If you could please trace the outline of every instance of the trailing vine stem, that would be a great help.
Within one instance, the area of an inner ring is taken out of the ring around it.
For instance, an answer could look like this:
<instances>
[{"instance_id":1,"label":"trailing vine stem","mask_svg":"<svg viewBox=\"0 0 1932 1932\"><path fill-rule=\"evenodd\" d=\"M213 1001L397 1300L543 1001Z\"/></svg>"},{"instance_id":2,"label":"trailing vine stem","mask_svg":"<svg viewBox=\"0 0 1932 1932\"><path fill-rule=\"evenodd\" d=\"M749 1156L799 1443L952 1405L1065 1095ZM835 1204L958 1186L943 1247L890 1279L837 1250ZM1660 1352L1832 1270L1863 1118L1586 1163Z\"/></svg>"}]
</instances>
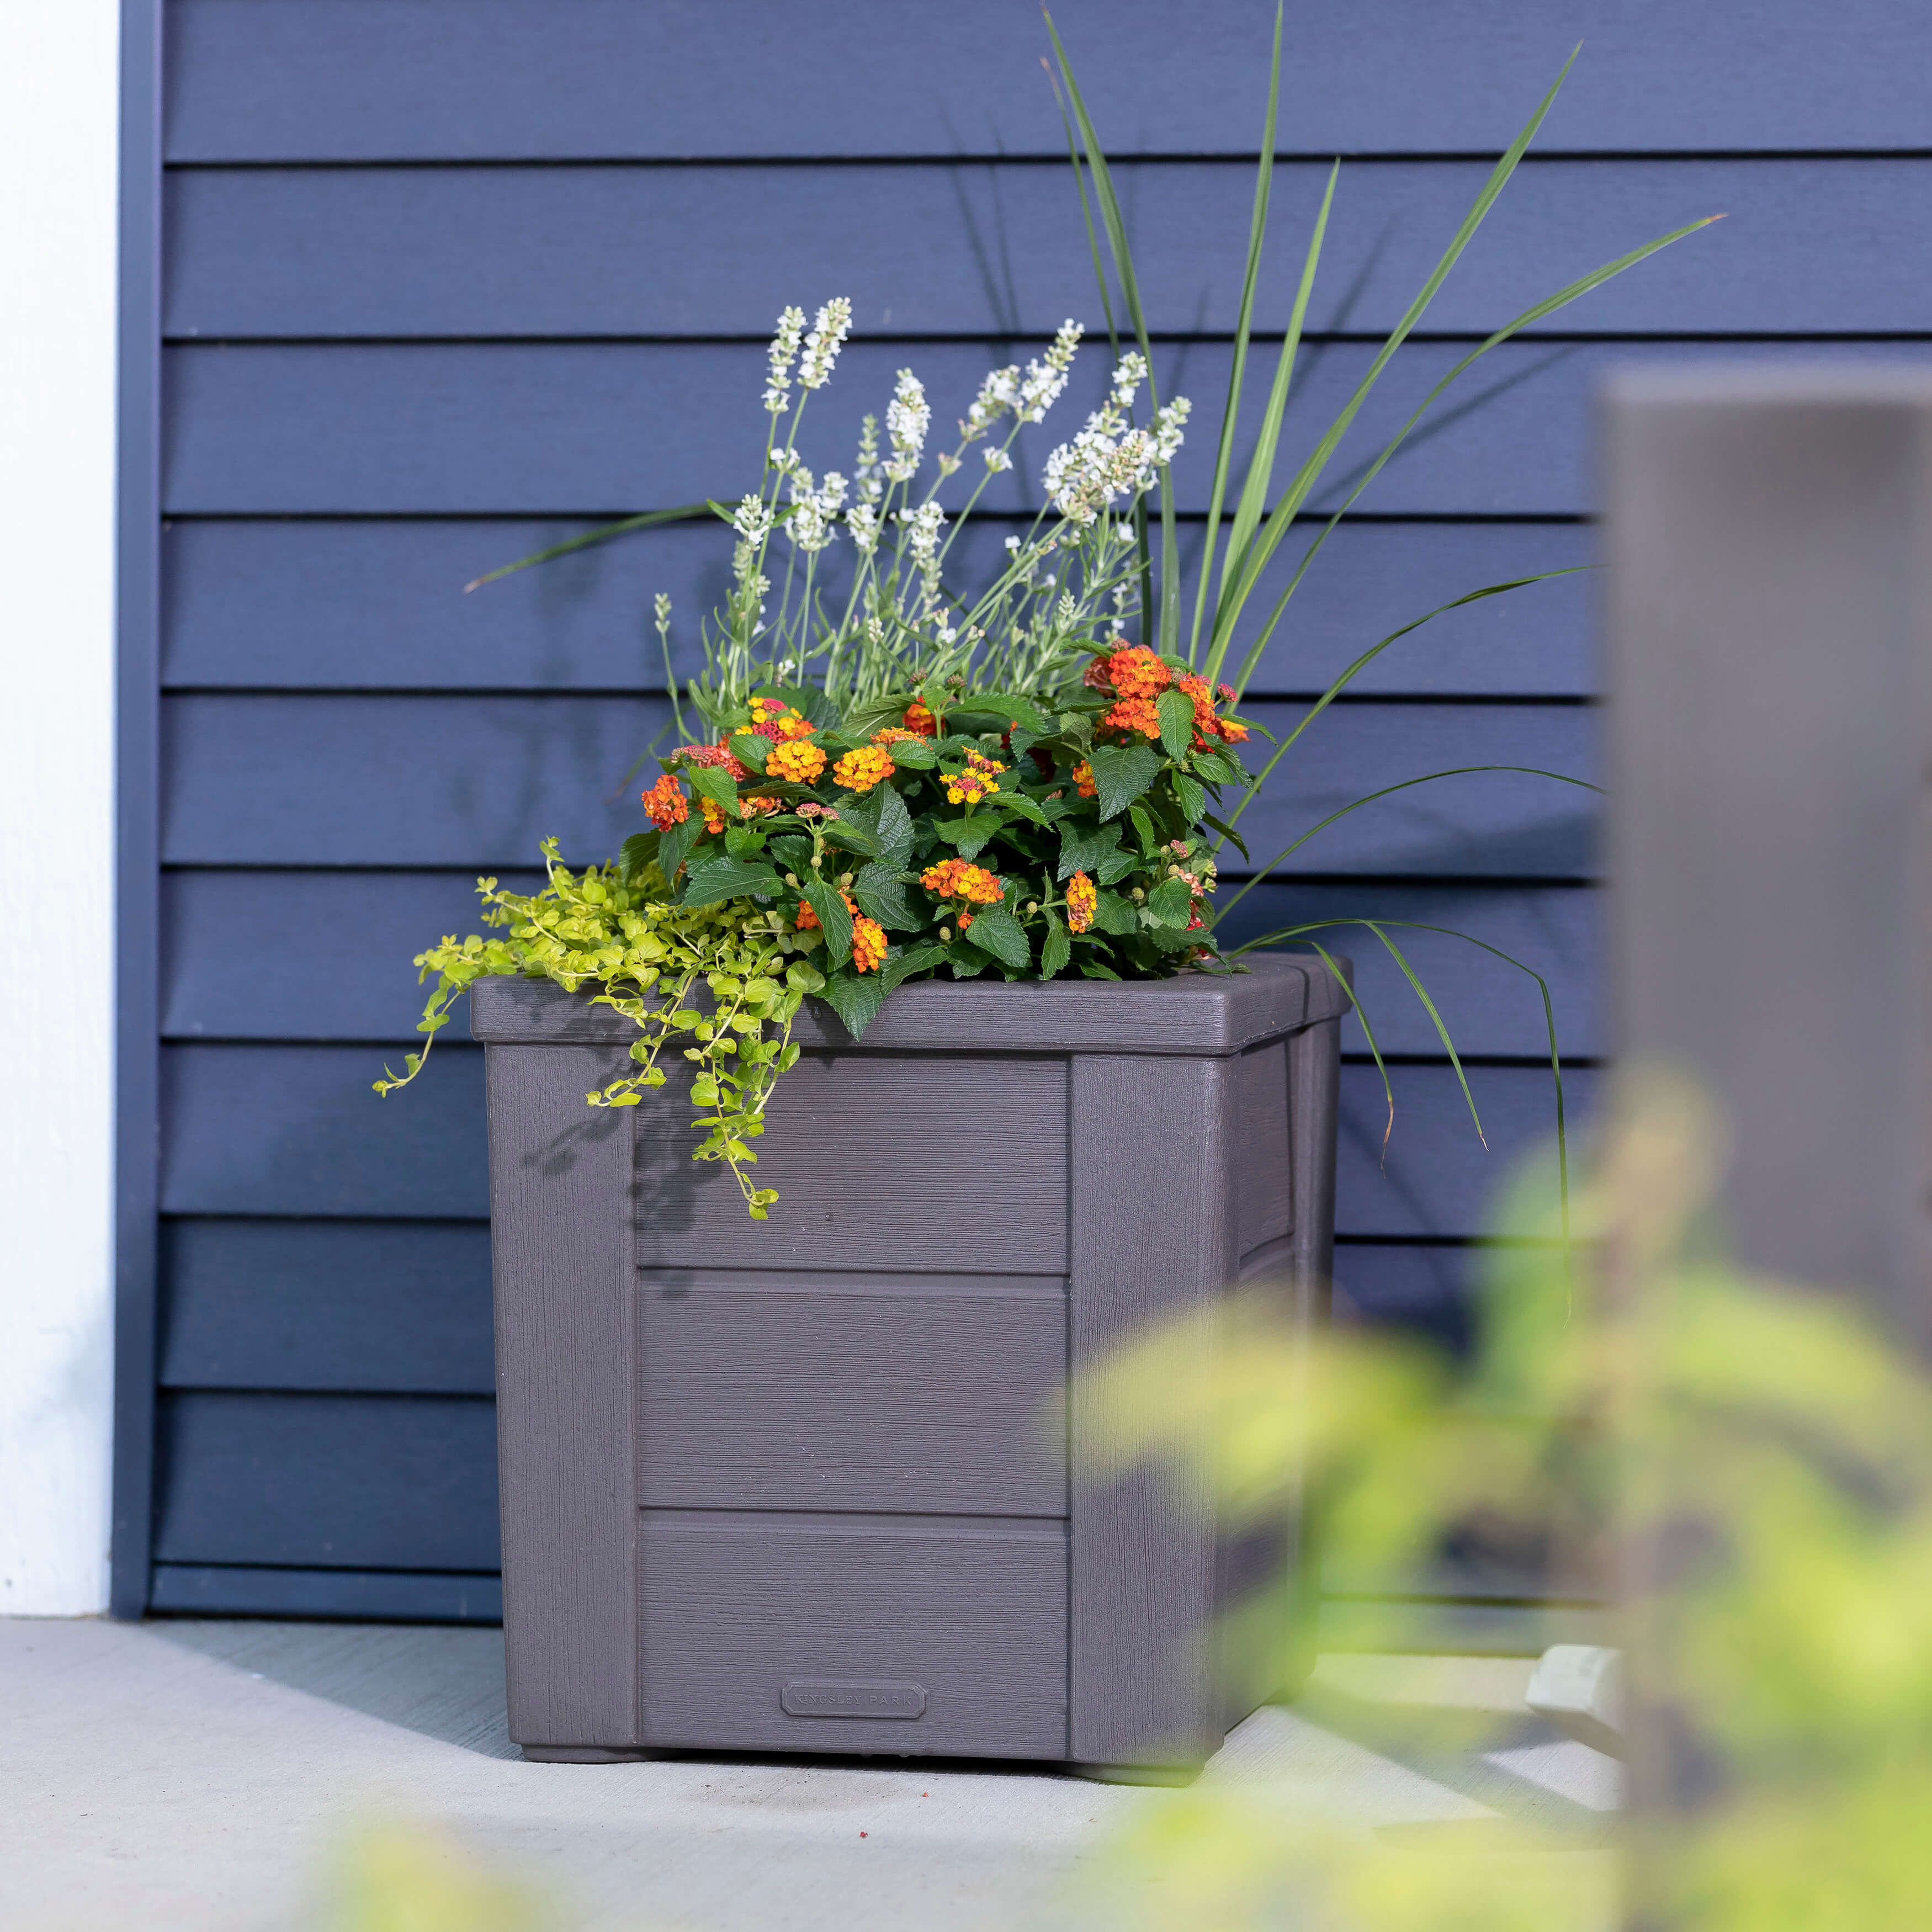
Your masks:
<instances>
[{"instance_id":1,"label":"trailing vine stem","mask_svg":"<svg viewBox=\"0 0 1932 1932\"><path fill-rule=\"evenodd\" d=\"M555 839L544 842L548 883L534 896L504 889L494 877L478 879L484 922L505 934L448 938L416 957L419 982L438 976L418 1029L429 1039L374 1086L379 1095L415 1080L455 1002L481 977L496 974L548 978L572 992L596 986L592 1003L608 1005L635 1024L640 1035L628 1049L637 1069L586 1096L593 1106L634 1106L669 1077L658 1061L667 1045L683 1040L682 1057L693 1064L689 1094L702 1135L692 1157L727 1162L753 1218L765 1219L777 1190L755 1186L748 1171L758 1157L750 1144L764 1132L764 1113L777 1077L794 1065L801 1051L790 1035L802 999L824 986L824 976L805 958L786 958L802 944L776 913L747 918L742 902L694 908L671 904L668 884L654 862L628 871L622 863L573 873L561 863Z\"/></svg>"}]
</instances>

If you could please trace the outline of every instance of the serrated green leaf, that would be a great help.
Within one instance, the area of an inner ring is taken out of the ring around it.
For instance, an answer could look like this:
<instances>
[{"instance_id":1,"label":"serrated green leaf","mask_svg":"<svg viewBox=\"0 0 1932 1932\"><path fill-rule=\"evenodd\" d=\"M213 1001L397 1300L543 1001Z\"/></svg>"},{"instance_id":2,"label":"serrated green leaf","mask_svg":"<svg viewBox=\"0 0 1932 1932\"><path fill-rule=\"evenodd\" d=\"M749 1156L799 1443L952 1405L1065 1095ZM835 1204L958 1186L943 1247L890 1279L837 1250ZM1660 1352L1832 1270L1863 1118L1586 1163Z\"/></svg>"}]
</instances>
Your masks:
<instances>
[{"instance_id":1,"label":"serrated green leaf","mask_svg":"<svg viewBox=\"0 0 1932 1932\"><path fill-rule=\"evenodd\" d=\"M1150 893L1145 904L1148 912L1158 925L1166 927L1185 927L1192 915L1192 893L1186 880L1175 876L1165 880Z\"/></svg>"},{"instance_id":2,"label":"serrated green leaf","mask_svg":"<svg viewBox=\"0 0 1932 1932\"><path fill-rule=\"evenodd\" d=\"M694 814L662 831L658 848L658 862L668 883L675 884L679 868L683 865L693 844L702 836L704 830L701 818Z\"/></svg>"},{"instance_id":3,"label":"serrated green leaf","mask_svg":"<svg viewBox=\"0 0 1932 1932\"><path fill-rule=\"evenodd\" d=\"M1097 961L1083 960L1078 970L1088 977L1118 982L1121 975Z\"/></svg>"},{"instance_id":4,"label":"serrated green leaf","mask_svg":"<svg viewBox=\"0 0 1932 1932\"><path fill-rule=\"evenodd\" d=\"M648 833L634 833L625 839L620 850L619 868L627 879L634 879L656 859L662 835L656 830Z\"/></svg>"},{"instance_id":5,"label":"serrated green leaf","mask_svg":"<svg viewBox=\"0 0 1932 1932\"><path fill-rule=\"evenodd\" d=\"M892 741L886 748L898 767L908 770L931 770L937 763L939 752L933 740L915 737L910 740Z\"/></svg>"},{"instance_id":6,"label":"serrated green leaf","mask_svg":"<svg viewBox=\"0 0 1932 1932\"><path fill-rule=\"evenodd\" d=\"M1205 803L1205 794L1202 786L1194 778L1183 771L1174 773L1173 782L1176 798L1188 825L1192 827L1200 821Z\"/></svg>"},{"instance_id":7,"label":"serrated green leaf","mask_svg":"<svg viewBox=\"0 0 1932 1932\"><path fill-rule=\"evenodd\" d=\"M1115 884L1139 868L1144 862L1138 852L1122 848L1112 853L1101 862L1094 876L1096 884L1103 886Z\"/></svg>"},{"instance_id":8,"label":"serrated green leaf","mask_svg":"<svg viewBox=\"0 0 1932 1932\"><path fill-rule=\"evenodd\" d=\"M760 830L748 825L733 825L727 829L724 836L726 850L730 856L742 860L749 860L764 850L766 836Z\"/></svg>"},{"instance_id":9,"label":"serrated green leaf","mask_svg":"<svg viewBox=\"0 0 1932 1932\"><path fill-rule=\"evenodd\" d=\"M845 964L851 956L852 919L838 890L819 878L806 878L802 887L803 895L818 919L823 929L830 964L835 969Z\"/></svg>"},{"instance_id":10,"label":"serrated green leaf","mask_svg":"<svg viewBox=\"0 0 1932 1932\"><path fill-rule=\"evenodd\" d=\"M1234 766L1219 752L1204 752L1194 754L1193 770L1199 777L1210 783L1223 784L1237 782L1239 775Z\"/></svg>"},{"instance_id":11,"label":"serrated green leaf","mask_svg":"<svg viewBox=\"0 0 1932 1932\"><path fill-rule=\"evenodd\" d=\"M1004 905L992 905L977 913L964 937L970 943L1009 967L1024 968L1030 963L1032 950L1024 931Z\"/></svg>"},{"instance_id":12,"label":"serrated green leaf","mask_svg":"<svg viewBox=\"0 0 1932 1932\"><path fill-rule=\"evenodd\" d=\"M1160 842L1150 817L1143 807L1136 804L1130 808L1130 818L1143 856L1151 857Z\"/></svg>"},{"instance_id":13,"label":"serrated green leaf","mask_svg":"<svg viewBox=\"0 0 1932 1932\"><path fill-rule=\"evenodd\" d=\"M882 982L889 992L914 976L931 970L946 961L949 949L940 944L928 944L911 948L896 956L890 955L880 971Z\"/></svg>"},{"instance_id":14,"label":"serrated green leaf","mask_svg":"<svg viewBox=\"0 0 1932 1932\"><path fill-rule=\"evenodd\" d=\"M1121 827L1116 824L1088 825L1067 824L1061 826L1061 846L1056 877L1063 882L1078 871L1096 872L1109 856L1118 851Z\"/></svg>"},{"instance_id":15,"label":"serrated green leaf","mask_svg":"<svg viewBox=\"0 0 1932 1932\"><path fill-rule=\"evenodd\" d=\"M988 963L988 956L976 951L966 940L954 940L946 949L946 960L956 978L969 979L976 976L986 969Z\"/></svg>"},{"instance_id":16,"label":"serrated green leaf","mask_svg":"<svg viewBox=\"0 0 1932 1932\"><path fill-rule=\"evenodd\" d=\"M1162 767L1161 756L1146 746L1096 746L1088 759L1095 780L1100 818L1104 821L1114 818L1149 788Z\"/></svg>"},{"instance_id":17,"label":"serrated green leaf","mask_svg":"<svg viewBox=\"0 0 1932 1932\"><path fill-rule=\"evenodd\" d=\"M1195 724L1195 710L1192 700L1184 693L1171 688L1159 694L1156 708L1160 723L1161 744L1170 758L1178 760L1185 756L1191 742Z\"/></svg>"},{"instance_id":18,"label":"serrated green leaf","mask_svg":"<svg viewBox=\"0 0 1932 1932\"><path fill-rule=\"evenodd\" d=\"M737 785L727 772L717 766L695 766L687 768L685 775L695 794L710 799L730 818L737 818L742 813Z\"/></svg>"},{"instance_id":19,"label":"serrated green leaf","mask_svg":"<svg viewBox=\"0 0 1932 1932\"><path fill-rule=\"evenodd\" d=\"M883 856L879 840L864 824L852 822L842 817L837 820L821 821L826 842L858 855L874 860Z\"/></svg>"},{"instance_id":20,"label":"serrated green leaf","mask_svg":"<svg viewBox=\"0 0 1932 1932\"><path fill-rule=\"evenodd\" d=\"M693 866L681 904L694 909L753 894L775 896L782 890L782 882L770 865L753 864L728 856L708 859Z\"/></svg>"},{"instance_id":21,"label":"serrated green leaf","mask_svg":"<svg viewBox=\"0 0 1932 1932\"><path fill-rule=\"evenodd\" d=\"M983 807L970 816L933 820L933 830L940 839L954 848L962 859L970 860L976 858L1004 826L1004 820L996 808Z\"/></svg>"},{"instance_id":22,"label":"serrated green leaf","mask_svg":"<svg viewBox=\"0 0 1932 1932\"><path fill-rule=\"evenodd\" d=\"M792 833L772 838L770 848L774 857L788 869L801 875L810 867L813 850L810 840Z\"/></svg>"},{"instance_id":23,"label":"serrated green leaf","mask_svg":"<svg viewBox=\"0 0 1932 1932\"><path fill-rule=\"evenodd\" d=\"M884 857L895 868L904 867L910 855L914 845L914 832L910 816L902 796L889 784L878 788L880 794L875 831Z\"/></svg>"},{"instance_id":24,"label":"serrated green leaf","mask_svg":"<svg viewBox=\"0 0 1932 1932\"><path fill-rule=\"evenodd\" d=\"M728 742L732 754L753 771L761 775L766 771L767 756L773 748L772 741L760 733L737 733L732 736Z\"/></svg>"},{"instance_id":25,"label":"serrated green leaf","mask_svg":"<svg viewBox=\"0 0 1932 1932\"><path fill-rule=\"evenodd\" d=\"M1051 980L1066 967L1071 956L1071 943L1069 934L1059 920L1048 914L1048 928L1042 946L1040 972L1042 980Z\"/></svg>"},{"instance_id":26,"label":"serrated green leaf","mask_svg":"<svg viewBox=\"0 0 1932 1932\"><path fill-rule=\"evenodd\" d=\"M850 890L863 913L889 930L908 932L920 931L926 921L914 910L892 867L874 861L860 870Z\"/></svg>"},{"instance_id":27,"label":"serrated green leaf","mask_svg":"<svg viewBox=\"0 0 1932 1932\"><path fill-rule=\"evenodd\" d=\"M864 975L849 975L840 973L829 980L820 996L830 1004L854 1040L860 1038L885 1001L887 990L877 973Z\"/></svg>"},{"instance_id":28,"label":"serrated green leaf","mask_svg":"<svg viewBox=\"0 0 1932 1932\"><path fill-rule=\"evenodd\" d=\"M993 712L999 716L1000 730L1016 723L1037 736L1049 736L1057 728L1054 721L1032 700L1015 693L1000 692L975 698L971 702L975 710Z\"/></svg>"},{"instance_id":29,"label":"serrated green leaf","mask_svg":"<svg viewBox=\"0 0 1932 1932\"><path fill-rule=\"evenodd\" d=\"M1130 936L1139 930L1138 916L1132 902L1118 894L1103 890L1098 892L1093 923L1094 928L1118 936Z\"/></svg>"}]
</instances>

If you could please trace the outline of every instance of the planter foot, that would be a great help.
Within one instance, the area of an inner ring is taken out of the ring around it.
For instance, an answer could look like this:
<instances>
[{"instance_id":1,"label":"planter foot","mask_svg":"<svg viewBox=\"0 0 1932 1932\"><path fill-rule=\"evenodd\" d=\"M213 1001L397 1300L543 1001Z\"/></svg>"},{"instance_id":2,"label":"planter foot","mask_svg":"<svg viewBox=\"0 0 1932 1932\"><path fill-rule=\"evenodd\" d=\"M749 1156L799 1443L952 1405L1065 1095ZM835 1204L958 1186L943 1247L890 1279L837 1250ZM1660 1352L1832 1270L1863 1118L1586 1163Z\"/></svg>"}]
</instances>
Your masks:
<instances>
[{"instance_id":1,"label":"planter foot","mask_svg":"<svg viewBox=\"0 0 1932 1932\"><path fill-rule=\"evenodd\" d=\"M628 1762L646 1760L656 1754L644 1748L578 1747L527 1744L519 1747L525 1760L532 1762L594 1765Z\"/></svg>"},{"instance_id":2,"label":"planter foot","mask_svg":"<svg viewBox=\"0 0 1932 1932\"><path fill-rule=\"evenodd\" d=\"M1120 1784L1178 1788L1191 1786L1199 1776L1203 1766L1078 1762L1069 1762L1064 1767L1071 1774L1093 1781Z\"/></svg>"}]
</instances>

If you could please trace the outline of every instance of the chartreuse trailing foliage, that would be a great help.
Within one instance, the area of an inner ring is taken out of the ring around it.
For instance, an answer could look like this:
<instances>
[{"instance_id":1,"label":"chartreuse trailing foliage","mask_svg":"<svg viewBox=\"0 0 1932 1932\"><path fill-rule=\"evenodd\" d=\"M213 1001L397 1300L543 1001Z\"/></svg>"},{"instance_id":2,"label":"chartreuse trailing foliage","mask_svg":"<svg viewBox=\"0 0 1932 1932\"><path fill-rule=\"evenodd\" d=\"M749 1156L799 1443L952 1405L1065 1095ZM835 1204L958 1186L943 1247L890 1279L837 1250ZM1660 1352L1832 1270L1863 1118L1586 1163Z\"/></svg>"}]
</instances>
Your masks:
<instances>
[{"instance_id":1,"label":"chartreuse trailing foliage","mask_svg":"<svg viewBox=\"0 0 1932 1932\"><path fill-rule=\"evenodd\" d=\"M1240 714L1240 692L1327 534L1455 378L1494 346L1688 232L1689 226L1627 254L1522 314L1462 359L1368 464L1258 627L1246 615L1261 574L1308 506L1360 408L1468 244L1549 110L1562 75L1516 138L1343 410L1277 490L1282 418L1336 187L1334 176L1299 266L1293 312L1244 475L1236 479L1236 436L1270 198L1281 40L1280 13L1231 380L1216 442L1210 526L1188 627L1168 472L1192 412L1186 397L1160 397L1153 347L1113 178L1064 47L1052 34L1076 182L1112 339L1117 289L1135 344L1115 352L1105 400L1040 464L1042 507L990 583L961 590L945 574L960 526L1066 389L1084 332L1069 320L1037 357L988 372L948 446L928 452L934 413L919 378L902 368L883 417L864 417L850 472L809 466L800 437L807 404L830 382L851 323L849 301L784 310L768 352L759 485L736 502L645 513L506 567L511 570L676 515L714 514L734 532L730 590L700 632L705 668L681 689L670 673L670 605L659 596L655 614L680 736L641 802L647 822L615 866L572 874L548 847L549 884L527 898L481 882L497 937L446 940L416 962L437 980L421 1030L439 1030L455 997L484 972L524 972L595 993L638 1022L639 1072L591 1098L634 1105L673 1039L695 1065L701 1156L729 1162L754 1215L776 1197L746 1174L801 998L819 994L856 1036L897 986L923 977L1145 979L1192 967L1239 970L1215 940L1219 857L1232 844L1258 884L1343 812L1334 813L1257 868L1238 830L1242 815L1304 734L1378 654L1441 612L1431 612L1362 652L1256 770L1244 752L1262 728ZM1461 1079L1450 1032L1382 920L1363 920L1417 990ZM1470 772L1522 769L1484 765L1419 776L1343 808ZM1474 590L1443 610L1542 580L1528 576ZM1250 943L1318 939L1306 924ZM377 1090L407 1082L422 1063L415 1054Z\"/></svg>"}]
</instances>

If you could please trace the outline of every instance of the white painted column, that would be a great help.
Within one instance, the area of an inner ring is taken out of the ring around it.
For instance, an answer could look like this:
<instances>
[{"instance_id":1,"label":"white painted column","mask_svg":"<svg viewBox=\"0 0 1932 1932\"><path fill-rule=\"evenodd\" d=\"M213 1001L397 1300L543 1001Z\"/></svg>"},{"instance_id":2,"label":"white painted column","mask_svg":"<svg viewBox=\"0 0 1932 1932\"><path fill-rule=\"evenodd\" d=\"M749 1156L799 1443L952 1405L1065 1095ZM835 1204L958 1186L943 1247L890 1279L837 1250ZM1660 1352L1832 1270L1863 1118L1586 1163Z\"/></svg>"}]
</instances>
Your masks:
<instances>
[{"instance_id":1,"label":"white painted column","mask_svg":"<svg viewBox=\"0 0 1932 1932\"><path fill-rule=\"evenodd\" d=\"M116 0L11 0L0 72L0 1615L99 1613L106 1604L112 1427L112 1281L116 326L118 32Z\"/></svg>"}]
</instances>

